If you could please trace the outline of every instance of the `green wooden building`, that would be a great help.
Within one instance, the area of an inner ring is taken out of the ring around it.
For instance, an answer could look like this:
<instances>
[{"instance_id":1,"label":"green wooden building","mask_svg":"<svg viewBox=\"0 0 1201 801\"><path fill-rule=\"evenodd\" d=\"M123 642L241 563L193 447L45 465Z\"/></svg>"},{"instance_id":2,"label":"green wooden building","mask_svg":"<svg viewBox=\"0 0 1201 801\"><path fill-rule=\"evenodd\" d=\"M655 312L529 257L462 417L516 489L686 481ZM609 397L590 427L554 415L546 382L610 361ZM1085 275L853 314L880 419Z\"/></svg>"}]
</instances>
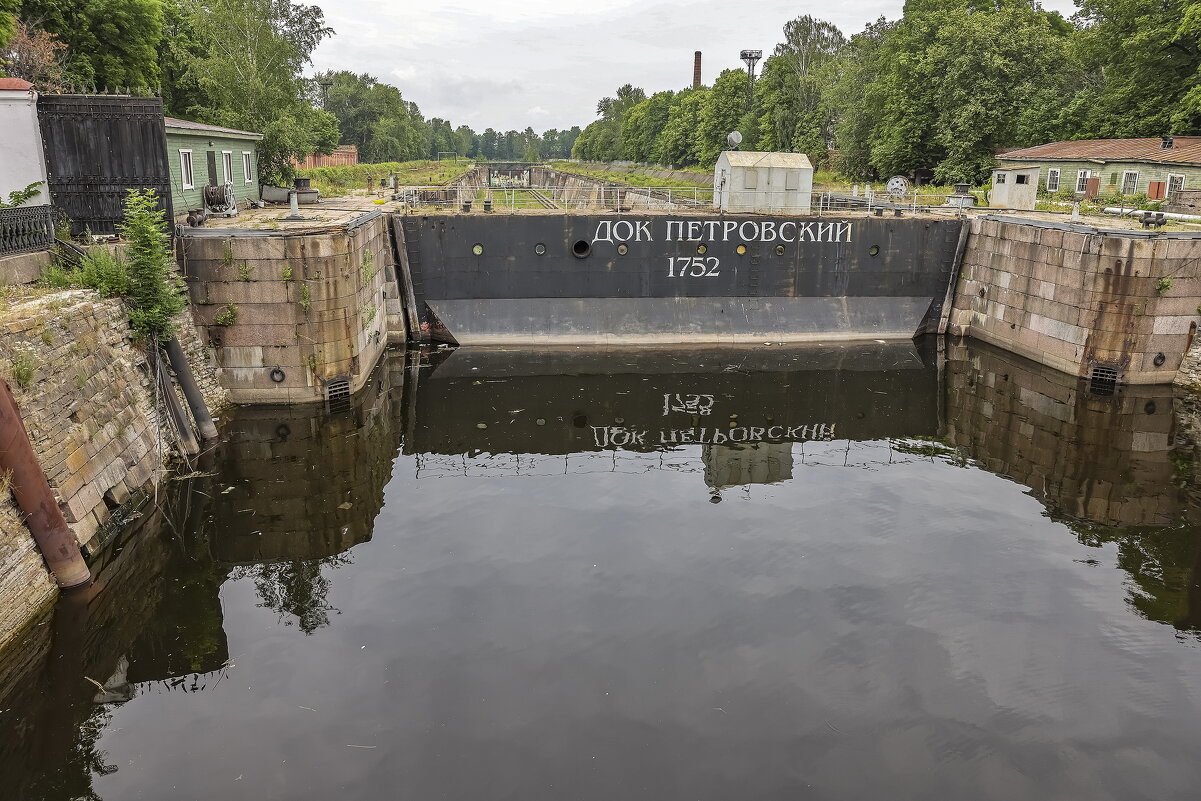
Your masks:
<instances>
[{"instance_id":1,"label":"green wooden building","mask_svg":"<svg viewBox=\"0 0 1201 801\"><path fill-rule=\"evenodd\" d=\"M1161 199L1178 190L1201 188L1201 137L1168 137L1151 138L1088 140L1057 142L998 153L997 158L1002 166L1028 165L1040 167L1039 187L1051 192L1072 192L1078 195L1108 194L1145 195L1152 199Z\"/></svg>"},{"instance_id":2,"label":"green wooden building","mask_svg":"<svg viewBox=\"0 0 1201 801\"><path fill-rule=\"evenodd\" d=\"M190 211L203 208L203 186L210 184L231 184L239 207L243 207L246 201L260 198L259 168L256 144L263 138L262 134L197 123L168 117L165 122L168 161L170 165L173 208L177 216L184 216Z\"/></svg>"}]
</instances>

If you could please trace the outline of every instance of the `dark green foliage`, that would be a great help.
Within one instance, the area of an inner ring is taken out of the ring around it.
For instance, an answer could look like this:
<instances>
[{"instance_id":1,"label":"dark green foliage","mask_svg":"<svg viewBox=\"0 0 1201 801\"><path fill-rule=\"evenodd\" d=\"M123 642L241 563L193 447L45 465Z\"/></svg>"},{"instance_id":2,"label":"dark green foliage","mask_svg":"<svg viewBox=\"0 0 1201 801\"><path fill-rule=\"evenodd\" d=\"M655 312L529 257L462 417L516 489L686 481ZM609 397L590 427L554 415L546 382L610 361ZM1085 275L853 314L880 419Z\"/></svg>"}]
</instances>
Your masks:
<instances>
[{"instance_id":1,"label":"dark green foliage","mask_svg":"<svg viewBox=\"0 0 1201 801\"><path fill-rule=\"evenodd\" d=\"M64 82L78 87L94 87L99 90L129 87L147 89L159 86L161 77L158 65L158 52L163 34L164 0L24 0L20 5L19 17L30 27L45 31L66 45L64 71Z\"/></svg>"},{"instance_id":2,"label":"dark green foliage","mask_svg":"<svg viewBox=\"0 0 1201 801\"><path fill-rule=\"evenodd\" d=\"M153 190L131 190L126 199L123 219L117 230L127 244L126 255L129 283L127 298L130 309L130 320L136 334L142 339L164 341L172 336L176 328L173 318L183 309L185 302L178 280L172 275L165 214L158 206L158 198Z\"/></svg>"}]
</instances>

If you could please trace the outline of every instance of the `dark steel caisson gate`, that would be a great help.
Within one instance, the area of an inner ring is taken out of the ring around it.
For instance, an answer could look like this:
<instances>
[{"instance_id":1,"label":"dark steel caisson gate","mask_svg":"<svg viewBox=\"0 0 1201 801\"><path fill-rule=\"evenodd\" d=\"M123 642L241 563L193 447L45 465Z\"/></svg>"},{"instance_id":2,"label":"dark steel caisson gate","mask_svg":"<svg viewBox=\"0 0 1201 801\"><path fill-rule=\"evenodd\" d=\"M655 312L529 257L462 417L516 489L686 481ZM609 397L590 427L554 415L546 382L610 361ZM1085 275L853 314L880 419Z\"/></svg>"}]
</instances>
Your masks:
<instances>
[{"instance_id":1,"label":"dark steel caisson gate","mask_svg":"<svg viewBox=\"0 0 1201 801\"><path fill-rule=\"evenodd\" d=\"M155 189L161 200L160 205L171 220L170 172L166 149L162 99L120 96L72 95L43 95L38 98L38 116L49 176L49 194L54 207L69 219L73 236L88 231L94 234L114 234L121 217L127 191L131 189Z\"/></svg>"}]
</instances>

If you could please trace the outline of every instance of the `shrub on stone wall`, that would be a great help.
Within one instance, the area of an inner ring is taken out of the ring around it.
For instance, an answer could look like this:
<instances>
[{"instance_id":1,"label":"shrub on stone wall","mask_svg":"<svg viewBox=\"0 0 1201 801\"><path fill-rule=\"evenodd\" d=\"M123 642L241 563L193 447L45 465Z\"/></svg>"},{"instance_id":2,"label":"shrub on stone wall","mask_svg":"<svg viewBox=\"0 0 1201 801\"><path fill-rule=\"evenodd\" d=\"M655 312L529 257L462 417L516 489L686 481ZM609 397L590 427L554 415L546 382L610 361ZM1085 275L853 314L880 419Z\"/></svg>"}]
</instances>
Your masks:
<instances>
[{"instance_id":1,"label":"shrub on stone wall","mask_svg":"<svg viewBox=\"0 0 1201 801\"><path fill-rule=\"evenodd\" d=\"M126 253L129 277L129 290L126 297L130 307L130 319L137 336L149 340L166 341L174 335L177 326L173 318L183 309L185 302L178 280L171 274L171 257L168 247L166 214L158 207L158 198L153 190L130 190L126 198L123 219L117 230L127 243Z\"/></svg>"}]
</instances>

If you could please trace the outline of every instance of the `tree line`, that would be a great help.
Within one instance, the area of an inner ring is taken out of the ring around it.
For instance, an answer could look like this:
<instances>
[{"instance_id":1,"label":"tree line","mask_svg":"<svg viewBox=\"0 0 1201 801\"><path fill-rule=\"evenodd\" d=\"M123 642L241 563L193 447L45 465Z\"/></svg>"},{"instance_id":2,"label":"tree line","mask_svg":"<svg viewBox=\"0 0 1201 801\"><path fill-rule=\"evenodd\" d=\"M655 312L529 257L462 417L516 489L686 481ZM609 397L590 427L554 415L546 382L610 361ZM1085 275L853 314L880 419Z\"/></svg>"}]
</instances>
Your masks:
<instances>
[{"instance_id":1,"label":"tree line","mask_svg":"<svg viewBox=\"0 0 1201 801\"><path fill-rule=\"evenodd\" d=\"M867 180L900 173L948 183L984 180L999 150L1067 139L1147 137L1201 133L1201 0L1077 0L1078 12L1069 20L1031 0L907 0L899 20L878 19L850 37L828 22L806 15L789 22L749 93L746 70L724 70L711 86L648 94L628 83L597 104L597 118L576 139L573 157L601 161L626 160L678 166L712 166L733 129L743 133L742 150L807 152L818 165Z\"/></svg>"},{"instance_id":2,"label":"tree line","mask_svg":"<svg viewBox=\"0 0 1201 801\"><path fill-rule=\"evenodd\" d=\"M305 77L314 49L333 33L319 7L280 0L0 0L0 75L27 79L41 91L159 93L169 116L264 134L259 146L260 178L269 184L289 181L294 163L313 153L329 153L339 144L356 144L363 161L406 161L456 153L461 156L530 161L568 156L580 129L500 132L487 128L482 134L437 118L425 120L416 104L404 100L399 90L368 75L341 71Z\"/></svg>"},{"instance_id":3,"label":"tree line","mask_svg":"<svg viewBox=\"0 0 1201 801\"><path fill-rule=\"evenodd\" d=\"M576 138L581 133L578 126L562 131L551 129L539 134L529 127L522 131L510 130L502 133L489 127L480 134L464 124L454 127L450 121L438 118L424 119L416 104L405 101L400 90L367 74L358 74L348 71L328 71L317 75L314 82L323 92L323 106L337 117L343 143L357 145L361 160L375 163L433 158L452 153L462 157L516 161L532 161L569 157Z\"/></svg>"}]
</instances>

